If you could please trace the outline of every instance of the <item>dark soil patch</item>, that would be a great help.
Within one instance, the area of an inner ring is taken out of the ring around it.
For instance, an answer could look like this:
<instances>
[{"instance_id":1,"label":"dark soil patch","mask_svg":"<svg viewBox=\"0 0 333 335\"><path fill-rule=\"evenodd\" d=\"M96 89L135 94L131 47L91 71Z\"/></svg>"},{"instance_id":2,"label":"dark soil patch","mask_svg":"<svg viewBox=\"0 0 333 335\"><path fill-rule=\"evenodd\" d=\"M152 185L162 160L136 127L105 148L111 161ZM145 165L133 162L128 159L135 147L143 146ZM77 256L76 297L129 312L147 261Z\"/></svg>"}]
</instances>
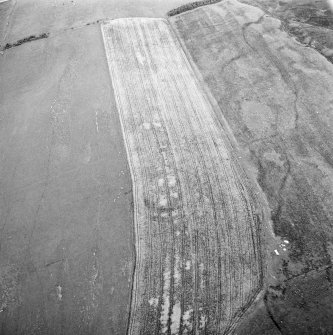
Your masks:
<instances>
[{"instance_id":1,"label":"dark soil patch","mask_svg":"<svg viewBox=\"0 0 333 335\"><path fill-rule=\"evenodd\" d=\"M332 269L329 267L322 270L310 272L286 282L283 288L281 288L281 294L276 294L275 290L270 288L266 296L266 305L270 314L274 316L275 323L279 328L283 334L303 335L308 334L333 334L333 318L332 320L333 310L332 302L333 296L333 289L331 281L332 275Z\"/></svg>"}]
</instances>

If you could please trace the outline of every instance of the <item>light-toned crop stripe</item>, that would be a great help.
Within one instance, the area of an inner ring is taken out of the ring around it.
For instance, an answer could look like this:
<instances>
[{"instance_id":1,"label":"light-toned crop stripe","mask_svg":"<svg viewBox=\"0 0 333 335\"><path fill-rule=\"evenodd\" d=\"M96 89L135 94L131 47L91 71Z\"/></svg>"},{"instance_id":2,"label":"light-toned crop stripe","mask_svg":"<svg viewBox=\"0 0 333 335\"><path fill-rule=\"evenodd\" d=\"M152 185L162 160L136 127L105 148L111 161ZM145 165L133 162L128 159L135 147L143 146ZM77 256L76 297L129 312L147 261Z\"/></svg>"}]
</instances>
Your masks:
<instances>
[{"instance_id":1,"label":"light-toned crop stripe","mask_svg":"<svg viewBox=\"0 0 333 335\"><path fill-rule=\"evenodd\" d=\"M115 20L102 25L102 30L109 67L133 181L134 207L134 221L136 240L136 262L128 334L187 334L222 333L230 327L240 310L251 299L259 284L260 261L257 256L256 220L247 190L229 152L223 134L212 107L193 71L191 65L174 36L167 21L163 19L133 18Z\"/></svg>"}]
</instances>

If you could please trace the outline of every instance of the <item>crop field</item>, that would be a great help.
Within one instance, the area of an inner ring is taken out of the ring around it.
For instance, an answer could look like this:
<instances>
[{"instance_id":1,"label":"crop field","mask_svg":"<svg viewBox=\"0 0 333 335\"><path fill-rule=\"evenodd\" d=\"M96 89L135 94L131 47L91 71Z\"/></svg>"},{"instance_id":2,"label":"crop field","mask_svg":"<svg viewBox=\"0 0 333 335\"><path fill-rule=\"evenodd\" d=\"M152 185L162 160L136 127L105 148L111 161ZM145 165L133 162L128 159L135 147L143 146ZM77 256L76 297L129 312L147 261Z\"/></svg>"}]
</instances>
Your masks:
<instances>
[{"instance_id":1,"label":"crop field","mask_svg":"<svg viewBox=\"0 0 333 335\"><path fill-rule=\"evenodd\" d=\"M210 98L206 95L201 82L173 33L168 21L161 19L116 19L102 25L102 30L111 78L119 114L132 177L134 202L134 220L136 257L133 282L131 308L127 334L220 334L228 332L245 309L253 300L262 284L262 274L256 202L242 172L230 151L231 147L223 128L216 117Z\"/></svg>"}]
</instances>

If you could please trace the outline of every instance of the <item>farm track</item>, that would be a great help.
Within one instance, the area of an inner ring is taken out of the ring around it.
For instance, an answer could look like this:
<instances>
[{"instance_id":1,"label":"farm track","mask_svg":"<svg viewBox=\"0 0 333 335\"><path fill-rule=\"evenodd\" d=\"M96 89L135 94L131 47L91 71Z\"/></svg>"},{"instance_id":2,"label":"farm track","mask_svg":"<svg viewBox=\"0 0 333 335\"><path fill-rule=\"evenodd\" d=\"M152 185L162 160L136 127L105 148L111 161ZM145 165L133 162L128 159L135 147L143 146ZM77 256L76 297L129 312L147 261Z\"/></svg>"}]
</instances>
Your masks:
<instances>
[{"instance_id":1,"label":"farm track","mask_svg":"<svg viewBox=\"0 0 333 335\"><path fill-rule=\"evenodd\" d=\"M132 177L134 202L134 221L136 240L136 260L128 334L222 334L229 331L237 317L252 300L261 284L261 264L255 207L246 182L231 154L222 129L214 114L213 108L182 49L175 38L167 21L163 19L118 19L102 25L103 37Z\"/></svg>"}]
</instances>

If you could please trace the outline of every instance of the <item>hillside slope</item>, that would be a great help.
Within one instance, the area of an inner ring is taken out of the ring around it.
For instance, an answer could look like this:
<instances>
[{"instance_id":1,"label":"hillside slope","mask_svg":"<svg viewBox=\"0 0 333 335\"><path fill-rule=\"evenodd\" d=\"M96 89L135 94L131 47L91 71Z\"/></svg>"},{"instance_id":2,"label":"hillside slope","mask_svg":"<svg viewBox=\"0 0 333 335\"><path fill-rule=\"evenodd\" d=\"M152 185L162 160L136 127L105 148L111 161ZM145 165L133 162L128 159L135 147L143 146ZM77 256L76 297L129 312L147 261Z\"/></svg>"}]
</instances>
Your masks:
<instances>
[{"instance_id":1,"label":"hillside slope","mask_svg":"<svg viewBox=\"0 0 333 335\"><path fill-rule=\"evenodd\" d=\"M217 4L201 7L169 18L189 56L193 59L219 105L221 115L226 118L243 152L244 163L257 181L269 204L272 224L278 244L270 247L272 268L266 277L267 289L265 300L267 312L265 319L270 315L276 326L283 334L324 334L332 332L332 303L331 268L333 252L333 209L333 113L333 65L318 52L299 43L285 31L280 20L255 6L244 4L234 0L227 0ZM255 312L257 323L266 322L260 319L258 311L266 307L259 307ZM265 329L257 330L253 333L263 333ZM245 327L244 334L249 334L250 330Z\"/></svg>"}]
</instances>

